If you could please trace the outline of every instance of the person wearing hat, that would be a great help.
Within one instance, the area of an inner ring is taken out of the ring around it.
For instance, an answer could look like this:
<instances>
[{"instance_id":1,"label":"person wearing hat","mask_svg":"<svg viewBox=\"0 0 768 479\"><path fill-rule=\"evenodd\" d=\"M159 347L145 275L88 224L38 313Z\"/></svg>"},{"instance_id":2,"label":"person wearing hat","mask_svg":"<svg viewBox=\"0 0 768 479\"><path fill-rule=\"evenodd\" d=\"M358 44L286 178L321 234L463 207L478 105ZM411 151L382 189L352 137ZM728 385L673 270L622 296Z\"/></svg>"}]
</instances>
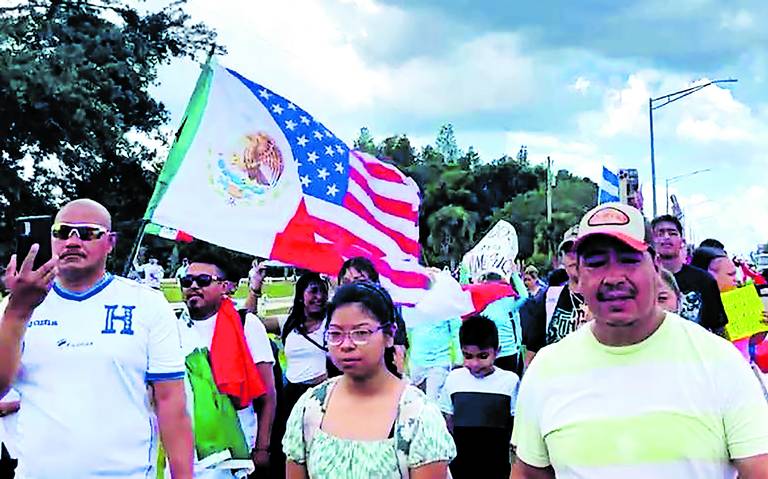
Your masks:
<instances>
[{"instance_id":1,"label":"person wearing hat","mask_svg":"<svg viewBox=\"0 0 768 479\"><path fill-rule=\"evenodd\" d=\"M741 478L768 479L768 406L755 376L735 348L723 339L673 313L662 311L657 302L657 265L644 218L636 208L618 203L605 203L588 212L582 219L576 244L580 290L595 319L561 341L540 351L524 376L519 391L512 442L516 447L517 460L511 479L634 478L675 479Z\"/></svg>"},{"instance_id":2,"label":"person wearing hat","mask_svg":"<svg viewBox=\"0 0 768 479\"><path fill-rule=\"evenodd\" d=\"M578 235L578 224L567 230L558 248L559 262L562 266L565 273L565 279L561 281L556 280L557 270L550 275L550 285L544 294L543 300L526 309L522 319L523 341L526 347L526 364L530 363L537 351L547 345L556 343L590 319L590 314L578 289L578 280L576 264L576 255L573 247Z\"/></svg>"}]
</instances>

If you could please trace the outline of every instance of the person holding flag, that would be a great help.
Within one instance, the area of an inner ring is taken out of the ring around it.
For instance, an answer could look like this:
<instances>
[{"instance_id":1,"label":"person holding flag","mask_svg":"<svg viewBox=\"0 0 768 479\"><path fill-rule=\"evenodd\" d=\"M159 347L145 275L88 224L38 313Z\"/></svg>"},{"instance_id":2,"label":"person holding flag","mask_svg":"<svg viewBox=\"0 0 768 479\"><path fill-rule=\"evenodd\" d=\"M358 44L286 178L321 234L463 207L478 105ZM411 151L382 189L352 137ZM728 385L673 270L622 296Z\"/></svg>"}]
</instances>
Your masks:
<instances>
[{"instance_id":1,"label":"person holding flag","mask_svg":"<svg viewBox=\"0 0 768 479\"><path fill-rule=\"evenodd\" d=\"M187 308L178 320L182 347L186 357L189 405L194 424L196 458L195 465L195 477L210 479L242 477L253 471L255 465L263 468L269 465L270 435L275 412L275 388L272 369L275 360L265 328L258 318L250 314L244 315L244 322L227 293L231 286L221 260L212 256L207 257L199 256L189 264L186 275L179 279Z\"/></svg>"}]
</instances>

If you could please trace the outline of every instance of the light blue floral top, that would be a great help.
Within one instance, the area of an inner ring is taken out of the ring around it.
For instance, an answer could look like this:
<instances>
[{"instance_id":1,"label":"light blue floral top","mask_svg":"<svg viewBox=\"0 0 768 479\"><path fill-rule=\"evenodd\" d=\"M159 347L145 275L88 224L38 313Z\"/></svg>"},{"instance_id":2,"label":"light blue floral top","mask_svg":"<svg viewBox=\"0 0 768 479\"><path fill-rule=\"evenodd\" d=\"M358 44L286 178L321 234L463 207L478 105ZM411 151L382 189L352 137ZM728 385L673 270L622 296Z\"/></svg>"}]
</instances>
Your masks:
<instances>
[{"instance_id":1,"label":"light blue floral top","mask_svg":"<svg viewBox=\"0 0 768 479\"><path fill-rule=\"evenodd\" d=\"M311 479L353 479L368 478L395 479L408 477L409 470L428 464L441 461L449 462L457 455L454 442L446 427L444 419L437 406L428 400L424 393L412 386L407 386L400 399L393 437L374 441L363 441L338 438L322 431L320 426L334 387L339 378L333 378L306 392L296 404L289 418L283 442L283 448L288 460L305 466Z\"/></svg>"}]
</instances>

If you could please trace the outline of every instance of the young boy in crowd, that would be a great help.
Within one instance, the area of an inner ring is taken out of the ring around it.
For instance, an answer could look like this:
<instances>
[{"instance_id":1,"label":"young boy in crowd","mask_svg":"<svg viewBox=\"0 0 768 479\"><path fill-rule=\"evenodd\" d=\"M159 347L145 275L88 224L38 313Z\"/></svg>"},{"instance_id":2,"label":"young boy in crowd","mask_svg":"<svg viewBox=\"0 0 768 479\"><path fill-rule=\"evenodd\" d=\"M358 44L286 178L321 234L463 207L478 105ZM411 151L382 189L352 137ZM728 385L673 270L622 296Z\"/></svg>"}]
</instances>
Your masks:
<instances>
[{"instance_id":1,"label":"young boy in crowd","mask_svg":"<svg viewBox=\"0 0 768 479\"><path fill-rule=\"evenodd\" d=\"M457 449L457 458L449 465L454 479L481 477L490 479L510 477L510 442L517 392L520 378L514 373L493 366L499 349L498 331L493 321L481 315L474 315L464 321L459 331L460 344L464 360L464 367L452 371L446 380L439 402L455 441Z\"/></svg>"}]
</instances>

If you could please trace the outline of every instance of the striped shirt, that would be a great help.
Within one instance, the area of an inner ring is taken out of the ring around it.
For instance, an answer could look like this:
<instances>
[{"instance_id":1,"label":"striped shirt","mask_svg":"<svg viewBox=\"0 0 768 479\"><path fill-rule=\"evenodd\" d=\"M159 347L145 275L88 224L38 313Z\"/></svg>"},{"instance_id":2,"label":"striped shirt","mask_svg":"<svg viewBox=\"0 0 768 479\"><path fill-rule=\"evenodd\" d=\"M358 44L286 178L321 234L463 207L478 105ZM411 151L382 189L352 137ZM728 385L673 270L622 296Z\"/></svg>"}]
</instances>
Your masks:
<instances>
[{"instance_id":1,"label":"striped shirt","mask_svg":"<svg viewBox=\"0 0 768 479\"><path fill-rule=\"evenodd\" d=\"M733 478L736 472L730 461L768 453L768 407L755 376L732 345L695 324L669 312L659 329L641 343L623 347L608 347L598 342L592 332L591 324L578 330L556 344L545 348L536 357L521 382L512 442L517 446L517 457L533 467L553 467L558 478L625 479Z\"/></svg>"}]
</instances>

